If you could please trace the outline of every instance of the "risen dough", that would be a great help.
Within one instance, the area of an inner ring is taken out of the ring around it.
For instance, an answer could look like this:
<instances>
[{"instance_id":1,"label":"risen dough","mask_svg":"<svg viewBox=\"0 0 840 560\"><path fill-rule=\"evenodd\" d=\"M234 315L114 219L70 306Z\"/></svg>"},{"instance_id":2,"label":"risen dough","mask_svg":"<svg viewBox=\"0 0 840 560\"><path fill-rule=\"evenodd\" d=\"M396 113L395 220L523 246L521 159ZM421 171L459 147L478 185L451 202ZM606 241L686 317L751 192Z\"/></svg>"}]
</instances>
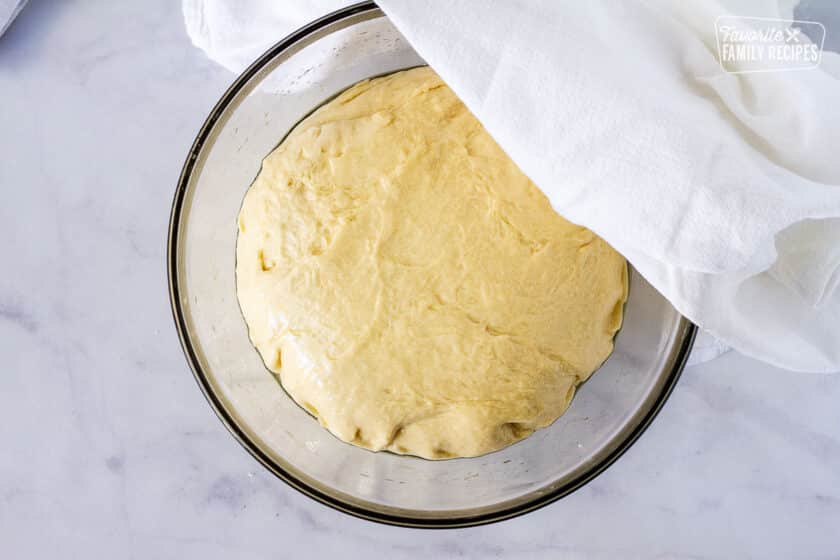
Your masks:
<instances>
[{"instance_id":1,"label":"risen dough","mask_svg":"<svg viewBox=\"0 0 840 560\"><path fill-rule=\"evenodd\" d=\"M611 353L613 335L620 326L627 289L626 261L597 235L556 215L545 197L495 143L479 123L431 69L423 67L359 83L309 116L267 157L241 208L237 249L238 298L253 342L269 369L277 374L288 393L340 439L374 450L387 450L434 459L478 455L504 447L553 422L568 406L577 384L586 379Z\"/></svg>"}]
</instances>

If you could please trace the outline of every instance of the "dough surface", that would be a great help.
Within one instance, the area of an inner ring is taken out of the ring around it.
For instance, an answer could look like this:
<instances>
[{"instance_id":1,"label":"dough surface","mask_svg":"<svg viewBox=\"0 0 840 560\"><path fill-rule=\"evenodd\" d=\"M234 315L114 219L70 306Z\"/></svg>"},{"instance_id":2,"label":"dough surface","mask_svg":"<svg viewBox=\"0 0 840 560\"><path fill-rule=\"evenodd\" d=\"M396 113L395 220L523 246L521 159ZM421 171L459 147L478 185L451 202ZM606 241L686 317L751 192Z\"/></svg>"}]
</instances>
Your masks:
<instances>
[{"instance_id":1,"label":"dough surface","mask_svg":"<svg viewBox=\"0 0 840 560\"><path fill-rule=\"evenodd\" d=\"M553 422L568 406L576 388L610 355L628 291L625 259L593 233L558 216L545 197L496 144L482 126L431 69L422 67L359 83L310 115L267 157L241 208L237 246L237 294L252 342L290 395L340 439L367 448L436 459L479 455L502 448Z\"/></svg>"}]
</instances>

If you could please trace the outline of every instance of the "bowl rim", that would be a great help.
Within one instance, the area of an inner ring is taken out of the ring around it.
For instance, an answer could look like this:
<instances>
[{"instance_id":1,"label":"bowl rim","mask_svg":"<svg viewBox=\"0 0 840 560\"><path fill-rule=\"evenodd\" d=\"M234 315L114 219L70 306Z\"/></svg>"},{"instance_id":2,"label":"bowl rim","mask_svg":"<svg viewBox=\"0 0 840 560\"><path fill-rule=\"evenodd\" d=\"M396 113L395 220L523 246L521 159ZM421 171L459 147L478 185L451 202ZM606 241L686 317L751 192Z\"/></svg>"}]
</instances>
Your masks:
<instances>
[{"instance_id":1,"label":"bowl rim","mask_svg":"<svg viewBox=\"0 0 840 560\"><path fill-rule=\"evenodd\" d=\"M440 518L393 514L365 508L322 491L300 479L276 463L253 442L235 420L216 394L198 359L190 337L182 305L177 271L179 239L178 234L184 201L195 164L216 123L247 82L272 60L301 40L329 25L358 14L369 12L372 17L387 17L373 1L363 1L334 11L300 28L276 43L240 74L215 105L201 127L191 147L181 171L173 198L169 220L166 257L169 295L171 310L182 349L195 379L205 398L225 427L244 449L270 472L287 484L305 495L331 508L362 519L395 526L418 528L457 528L481 525L509 519L536 510L572 493L601 474L629 449L653 421L674 389L685 365L696 335L697 327L682 315L676 331L681 338L675 352L672 366L666 377L659 394L639 422L612 451L582 474L549 492L536 495L530 500L495 511L472 515Z\"/></svg>"}]
</instances>

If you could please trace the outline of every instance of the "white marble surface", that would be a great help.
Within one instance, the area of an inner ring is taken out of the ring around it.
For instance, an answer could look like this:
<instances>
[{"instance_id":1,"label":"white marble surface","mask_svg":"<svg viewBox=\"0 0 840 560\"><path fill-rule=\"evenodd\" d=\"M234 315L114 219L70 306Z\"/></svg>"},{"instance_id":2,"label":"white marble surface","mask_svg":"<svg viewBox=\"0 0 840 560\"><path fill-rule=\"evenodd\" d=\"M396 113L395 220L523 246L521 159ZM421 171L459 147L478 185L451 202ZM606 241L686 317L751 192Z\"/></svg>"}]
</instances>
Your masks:
<instances>
[{"instance_id":1,"label":"white marble surface","mask_svg":"<svg viewBox=\"0 0 840 560\"><path fill-rule=\"evenodd\" d=\"M780 371L733 353L687 370L661 415L635 446L602 476L575 494L537 512L501 524L456 531L426 531L391 528L351 518L310 501L264 471L228 434L199 393L180 350L169 309L164 258L167 222L173 190L185 154L201 122L233 77L189 45L177 2L32 1L0 42L0 239L0 354L5 364L0 379L0 558L284 558L333 554L341 558L523 557L539 558L840 558L840 375L819 376Z\"/></svg>"}]
</instances>

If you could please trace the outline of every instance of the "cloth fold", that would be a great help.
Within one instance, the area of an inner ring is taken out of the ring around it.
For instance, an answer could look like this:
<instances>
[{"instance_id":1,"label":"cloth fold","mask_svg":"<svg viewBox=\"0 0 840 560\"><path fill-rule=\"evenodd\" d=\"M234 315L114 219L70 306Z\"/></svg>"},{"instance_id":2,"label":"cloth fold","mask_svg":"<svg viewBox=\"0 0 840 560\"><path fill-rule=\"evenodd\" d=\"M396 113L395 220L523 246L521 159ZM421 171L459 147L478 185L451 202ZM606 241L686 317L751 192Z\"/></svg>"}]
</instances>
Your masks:
<instances>
[{"instance_id":1,"label":"cloth fold","mask_svg":"<svg viewBox=\"0 0 840 560\"><path fill-rule=\"evenodd\" d=\"M840 82L824 70L738 74L724 73L717 59L714 20L731 12L712 2L558 2L551 0L440 3L429 0L380 0L379 4L410 43L446 81L523 171L545 192L559 213L603 236L687 317L741 352L788 369L816 371L840 371L840 159L835 155L840 142ZM184 0L185 19L194 42L226 64L246 50L234 44L218 50L212 43L207 5L223 6L232 13L256 9L263 18L237 16L237 21L269 20L282 12L273 2L247 1L248 9L230 0ZM738 15L782 17L776 3L750 2ZM190 13L198 5L203 24L190 24ZM837 64L834 53L824 53L824 63ZM282 36L278 29L268 44ZM256 25L261 36L268 26Z\"/></svg>"},{"instance_id":2,"label":"cloth fold","mask_svg":"<svg viewBox=\"0 0 840 560\"><path fill-rule=\"evenodd\" d=\"M26 4L28 0L0 0L0 36L2 36Z\"/></svg>"}]
</instances>

